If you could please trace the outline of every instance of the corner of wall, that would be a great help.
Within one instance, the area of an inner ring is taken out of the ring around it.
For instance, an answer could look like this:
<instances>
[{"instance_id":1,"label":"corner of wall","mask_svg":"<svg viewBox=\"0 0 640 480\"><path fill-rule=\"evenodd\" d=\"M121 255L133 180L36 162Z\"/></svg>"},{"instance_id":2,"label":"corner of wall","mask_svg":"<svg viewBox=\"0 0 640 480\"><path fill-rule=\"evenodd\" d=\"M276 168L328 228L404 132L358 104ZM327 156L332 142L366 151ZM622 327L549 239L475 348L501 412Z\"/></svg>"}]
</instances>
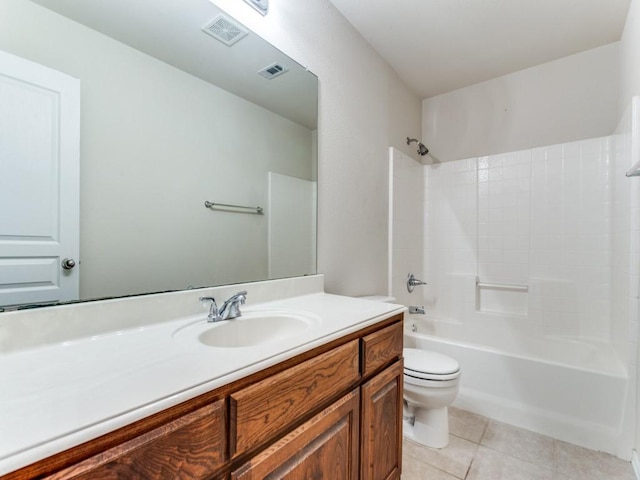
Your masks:
<instances>
[{"instance_id":1,"label":"corner of wall","mask_svg":"<svg viewBox=\"0 0 640 480\"><path fill-rule=\"evenodd\" d=\"M620 42L619 53L619 74L618 113L618 118L622 117L626 110L632 97L640 94L640 0L631 0L626 22Z\"/></svg>"}]
</instances>

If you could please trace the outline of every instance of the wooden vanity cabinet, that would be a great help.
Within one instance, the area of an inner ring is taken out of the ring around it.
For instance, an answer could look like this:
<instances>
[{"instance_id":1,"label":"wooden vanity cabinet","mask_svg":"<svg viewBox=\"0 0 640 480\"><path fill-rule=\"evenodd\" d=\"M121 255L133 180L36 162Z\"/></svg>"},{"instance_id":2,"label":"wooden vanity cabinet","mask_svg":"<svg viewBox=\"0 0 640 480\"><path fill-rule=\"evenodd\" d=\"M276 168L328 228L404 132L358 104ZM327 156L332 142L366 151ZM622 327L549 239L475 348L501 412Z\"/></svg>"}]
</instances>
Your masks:
<instances>
[{"instance_id":1,"label":"wooden vanity cabinet","mask_svg":"<svg viewBox=\"0 0 640 480\"><path fill-rule=\"evenodd\" d=\"M4 476L0 480L41 478L86 480L119 479L213 479L250 480L266 478L353 480L392 480L400 478L402 438L402 314L399 314L336 340L130 425Z\"/></svg>"},{"instance_id":2,"label":"wooden vanity cabinet","mask_svg":"<svg viewBox=\"0 0 640 480\"><path fill-rule=\"evenodd\" d=\"M402 418L403 396L403 362L402 358L403 340L403 325L400 321L362 337L362 357L363 383L361 387L361 439L360 478L368 480L388 480L400 478L402 459Z\"/></svg>"},{"instance_id":3,"label":"wooden vanity cabinet","mask_svg":"<svg viewBox=\"0 0 640 480\"><path fill-rule=\"evenodd\" d=\"M233 459L288 430L301 419L354 386L359 381L359 347L358 340L353 340L347 343L269 377L230 395L230 452Z\"/></svg>"},{"instance_id":4,"label":"wooden vanity cabinet","mask_svg":"<svg viewBox=\"0 0 640 480\"><path fill-rule=\"evenodd\" d=\"M232 472L230 480L257 480L266 478L287 479L305 479L358 480L360 391L356 389L340 399L286 436Z\"/></svg>"},{"instance_id":5,"label":"wooden vanity cabinet","mask_svg":"<svg viewBox=\"0 0 640 480\"><path fill-rule=\"evenodd\" d=\"M225 402L221 400L196 410L168 423L62 470L47 477L52 480L72 479L76 480L139 479L159 479L180 478L197 479L212 478L211 474L221 469L227 459L226 448L226 411Z\"/></svg>"},{"instance_id":6,"label":"wooden vanity cabinet","mask_svg":"<svg viewBox=\"0 0 640 480\"><path fill-rule=\"evenodd\" d=\"M402 455L402 416L403 394L403 372L402 361L398 361L363 385L361 389L362 414L361 423L361 479L372 480L400 479Z\"/></svg>"}]
</instances>

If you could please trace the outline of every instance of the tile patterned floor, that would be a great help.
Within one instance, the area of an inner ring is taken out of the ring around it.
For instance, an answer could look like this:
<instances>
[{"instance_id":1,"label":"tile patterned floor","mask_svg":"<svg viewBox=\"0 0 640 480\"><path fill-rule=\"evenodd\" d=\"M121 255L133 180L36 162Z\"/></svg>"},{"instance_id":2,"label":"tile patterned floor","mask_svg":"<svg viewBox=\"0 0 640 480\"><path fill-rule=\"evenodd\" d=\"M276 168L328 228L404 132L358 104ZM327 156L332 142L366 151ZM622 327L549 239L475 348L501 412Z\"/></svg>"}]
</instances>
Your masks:
<instances>
[{"instance_id":1,"label":"tile patterned floor","mask_svg":"<svg viewBox=\"0 0 640 480\"><path fill-rule=\"evenodd\" d=\"M607 454L586 449L539 434L488 419L479 415L455 408L449 408L450 444L442 449L430 449L405 438L403 446L403 469L402 480L636 480L631 464Z\"/></svg>"}]
</instances>

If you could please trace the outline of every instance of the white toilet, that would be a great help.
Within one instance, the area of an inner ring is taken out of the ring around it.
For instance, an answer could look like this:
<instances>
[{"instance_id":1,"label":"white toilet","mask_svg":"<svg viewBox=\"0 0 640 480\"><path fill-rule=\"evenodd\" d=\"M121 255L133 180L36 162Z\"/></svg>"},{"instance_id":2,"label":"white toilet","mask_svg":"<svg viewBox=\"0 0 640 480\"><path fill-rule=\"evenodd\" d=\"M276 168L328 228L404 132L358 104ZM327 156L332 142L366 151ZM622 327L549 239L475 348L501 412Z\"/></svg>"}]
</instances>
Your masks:
<instances>
[{"instance_id":1,"label":"white toilet","mask_svg":"<svg viewBox=\"0 0 640 480\"><path fill-rule=\"evenodd\" d=\"M404 394L405 406L403 414L404 418L403 432L405 436L428 447L439 448L445 447L449 443L448 411L447 407L455 400L459 388L460 368L457 361L447 356L429 351L411 348L404 348L403 352L404 360Z\"/></svg>"},{"instance_id":2,"label":"white toilet","mask_svg":"<svg viewBox=\"0 0 640 480\"><path fill-rule=\"evenodd\" d=\"M403 414L403 435L423 445L434 448L444 448L449 442L448 407L455 399L458 393L461 371L457 361L445 355L430 351L412 348L403 348L404 362L404 396L405 404ZM395 303L395 298L383 296L366 296L359 298L390 303Z\"/></svg>"}]
</instances>

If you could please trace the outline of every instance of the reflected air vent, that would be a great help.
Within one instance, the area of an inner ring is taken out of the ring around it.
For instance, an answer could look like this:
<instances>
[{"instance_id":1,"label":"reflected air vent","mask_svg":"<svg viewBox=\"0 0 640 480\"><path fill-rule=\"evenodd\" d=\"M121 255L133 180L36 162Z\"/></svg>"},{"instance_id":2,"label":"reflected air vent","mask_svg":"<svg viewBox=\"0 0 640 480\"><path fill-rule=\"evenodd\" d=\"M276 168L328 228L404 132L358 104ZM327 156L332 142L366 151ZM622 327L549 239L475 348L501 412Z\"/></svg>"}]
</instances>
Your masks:
<instances>
[{"instance_id":1,"label":"reflected air vent","mask_svg":"<svg viewBox=\"0 0 640 480\"><path fill-rule=\"evenodd\" d=\"M230 46L237 42L249 33L233 21L228 17L222 14L220 14L202 28L204 32L220 41L226 45Z\"/></svg>"},{"instance_id":2,"label":"reflected air vent","mask_svg":"<svg viewBox=\"0 0 640 480\"><path fill-rule=\"evenodd\" d=\"M272 79L285 73L289 70L282 65L278 63L274 63L257 72L267 79Z\"/></svg>"}]
</instances>

